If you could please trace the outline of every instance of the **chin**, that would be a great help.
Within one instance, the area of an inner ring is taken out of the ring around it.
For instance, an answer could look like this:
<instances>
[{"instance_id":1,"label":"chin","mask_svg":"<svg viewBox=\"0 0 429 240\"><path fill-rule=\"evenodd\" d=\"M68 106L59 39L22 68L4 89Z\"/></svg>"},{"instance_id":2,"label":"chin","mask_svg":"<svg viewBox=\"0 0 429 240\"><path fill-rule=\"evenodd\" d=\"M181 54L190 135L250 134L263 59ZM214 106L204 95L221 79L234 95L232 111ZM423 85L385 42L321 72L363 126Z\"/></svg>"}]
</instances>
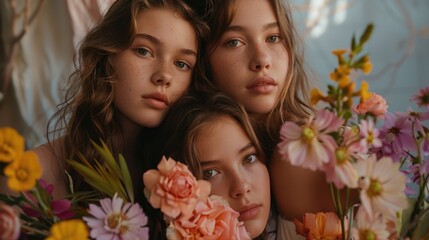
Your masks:
<instances>
[{"instance_id":1,"label":"chin","mask_svg":"<svg viewBox=\"0 0 429 240\"><path fill-rule=\"evenodd\" d=\"M244 224L252 239L253 239L261 235L263 232L265 228L263 228L266 226L266 223L260 223L258 220L257 222L253 221L251 222L244 223ZM260 226L265 226L263 227Z\"/></svg>"}]
</instances>

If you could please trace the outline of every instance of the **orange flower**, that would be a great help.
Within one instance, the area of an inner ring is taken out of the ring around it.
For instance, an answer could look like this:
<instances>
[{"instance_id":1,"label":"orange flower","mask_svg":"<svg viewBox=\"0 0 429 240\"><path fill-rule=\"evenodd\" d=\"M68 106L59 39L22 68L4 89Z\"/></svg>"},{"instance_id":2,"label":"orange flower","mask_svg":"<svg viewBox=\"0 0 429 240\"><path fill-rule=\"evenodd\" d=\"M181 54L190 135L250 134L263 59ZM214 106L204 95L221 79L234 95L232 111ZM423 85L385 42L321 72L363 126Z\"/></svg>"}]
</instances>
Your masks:
<instances>
[{"instance_id":1,"label":"orange flower","mask_svg":"<svg viewBox=\"0 0 429 240\"><path fill-rule=\"evenodd\" d=\"M8 239L13 240L18 239L18 238L20 234L20 222L18 217L13 208L7 205L0 202L0 239Z\"/></svg>"},{"instance_id":2,"label":"orange flower","mask_svg":"<svg viewBox=\"0 0 429 240\"><path fill-rule=\"evenodd\" d=\"M154 208L160 208L165 215L174 219L178 217L181 219L186 219L190 217L195 206L199 200L207 198L211 190L211 186L209 182L202 180L197 181L186 165L171 159L166 160L164 156L158 165L158 170L150 170L144 173L143 177L144 185L150 193L149 201Z\"/></svg>"},{"instance_id":3,"label":"orange flower","mask_svg":"<svg viewBox=\"0 0 429 240\"><path fill-rule=\"evenodd\" d=\"M12 128L7 127L5 128L0 128L0 162L10 162L19 156L24 150L24 139L16 130Z\"/></svg>"},{"instance_id":4,"label":"orange flower","mask_svg":"<svg viewBox=\"0 0 429 240\"><path fill-rule=\"evenodd\" d=\"M372 114L372 115L380 118L383 119L385 118L385 114L387 111L388 106L387 105L386 100L381 96L375 93L370 93L369 98L366 100L358 104L356 108L356 112L360 114L364 114L368 113Z\"/></svg>"},{"instance_id":5,"label":"orange flower","mask_svg":"<svg viewBox=\"0 0 429 240\"><path fill-rule=\"evenodd\" d=\"M324 213L320 212L315 214L311 213L306 213L303 218L303 223L295 219L294 222L296 226L297 233L304 236L308 239L317 240L334 240L342 238L341 223L339 219L335 213L331 212ZM345 223L346 228L349 223Z\"/></svg>"},{"instance_id":6,"label":"orange flower","mask_svg":"<svg viewBox=\"0 0 429 240\"><path fill-rule=\"evenodd\" d=\"M31 151L27 151L14 161L7 166L4 170L4 174L8 177L8 183L7 181L8 186L11 190L18 191L24 191L29 190L35 186L37 180L41 177L42 173L42 169L38 161L37 155Z\"/></svg>"}]
</instances>

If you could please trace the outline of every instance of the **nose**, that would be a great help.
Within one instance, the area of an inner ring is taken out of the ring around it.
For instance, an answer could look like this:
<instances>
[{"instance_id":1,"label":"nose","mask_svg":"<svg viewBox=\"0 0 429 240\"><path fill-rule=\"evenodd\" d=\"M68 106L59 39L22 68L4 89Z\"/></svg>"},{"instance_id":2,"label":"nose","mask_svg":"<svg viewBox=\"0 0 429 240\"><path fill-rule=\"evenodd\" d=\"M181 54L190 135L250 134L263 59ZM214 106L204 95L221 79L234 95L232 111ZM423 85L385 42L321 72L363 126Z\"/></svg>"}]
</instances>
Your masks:
<instances>
[{"instance_id":1,"label":"nose","mask_svg":"<svg viewBox=\"0 0 429 240\"><path fill-rule=\"evenodd\" d=\"M248 179L244 176L240 174L236 174L233 178L232 180L232 184L230 190L230 194L232 198L239 198L244 196L249 193L250 193L251 189L251 185Z\"/></svg>"},{"instance_id":2,"label":"nose","mask_svg":"<svg viewBox=\"0 0 429 240\"><path fill-rule=\"evenodd\" d=\"M163 63L164 64L159 64L158 67L154 73L152 74L151 81L153 84L163 86L169 87L171 84L173 77L171 73L168 68L167 64Z\"/></svg>"},{"instance_id":3,"label":"nose","mask_svg":"<svg viewBox=\"0 0 429 240\"><path fill-rule=\"evenodd\" d=\"M256 47L255 45L249 65L249 67L252 71L256 71L256 72L271 68L271 57L268 52L267 49L266 50L264 46L257 45Z\"/></svg>"}]
</instances>

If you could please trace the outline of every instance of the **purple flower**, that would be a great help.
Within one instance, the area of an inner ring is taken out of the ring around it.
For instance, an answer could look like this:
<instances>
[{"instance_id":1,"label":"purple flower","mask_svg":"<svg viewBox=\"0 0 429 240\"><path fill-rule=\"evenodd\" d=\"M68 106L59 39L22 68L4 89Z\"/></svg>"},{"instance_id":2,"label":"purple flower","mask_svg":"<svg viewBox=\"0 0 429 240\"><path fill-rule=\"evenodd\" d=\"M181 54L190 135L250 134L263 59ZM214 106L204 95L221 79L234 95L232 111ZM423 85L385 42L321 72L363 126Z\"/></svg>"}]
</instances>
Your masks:
<instances>
[{"instance_id":1,"label":"purple flower","mask_svg":"<svg viewBox=\"0 0 429 240\"><path fill-rule=\"evenodd\" d=\"M95 239L109 239L113 240L132 239L148 239L148 230L145 226L147 223L147 218L142 209L138 204L124 203L122 199L115 194L113 199L107 198L100 200L101 207L93 204L89 204L89 213L94 217L83 217L87 224L91 229L90 236Z\"/></svg>"},{"instance_id":2,"label":"purple flower","mask_svg":"<svg viewBox=\"0 0 429 240\"><path fill-rule=\"evenodd\" d=\"M419 107L424 107L429 110L429 86L426 87L421 89L419 89L418 93L413 96L412 99L413 100L416 102Z\"/></svg>"},{"instance_id":3,"label":"purple flower","mask_svg":"<svg viewBox=\"0 0 429 240\"><path fill-rule=\"evenodd\" d=\"M384 155L391 156L396 162L408 152L418 150L413 137L412 123L407 116L401 115L395 115L387 112L385 123L381 130L381 134L383 141L382 151Z\"/></svg>"}]
</instances>

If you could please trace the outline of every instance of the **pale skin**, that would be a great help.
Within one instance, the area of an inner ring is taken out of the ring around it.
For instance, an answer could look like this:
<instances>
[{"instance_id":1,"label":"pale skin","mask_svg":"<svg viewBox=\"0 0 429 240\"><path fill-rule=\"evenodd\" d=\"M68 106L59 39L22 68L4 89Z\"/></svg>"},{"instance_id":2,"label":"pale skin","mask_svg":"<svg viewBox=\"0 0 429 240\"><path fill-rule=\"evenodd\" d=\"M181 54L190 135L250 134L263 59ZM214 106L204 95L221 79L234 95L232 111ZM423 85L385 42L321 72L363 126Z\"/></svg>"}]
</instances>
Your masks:
<instances>
[{"instance_id":1,"label":"pale skin","mask_svg":"<svg viewBox=\"0 0 429 240\"><path fill-rule=\"evenodd\" d=\"M117 76L114 89L114 104L119 113L119 119L124 137L112 136L119 146L124 146L124 156L132 167L134 150L137 145L137 135L143 127L155 127L159 125L170 105L184 94L190 84L194 67L197 60L198 40L192 25L173 10L154 8L144 10L137 16L137 35L130 47L122 52L111 56L111 61L116 70ZM52 148L45 144L33 149L39 157L43 170L42 178L55 186L53 194L55 198L63 197L69 192L62 174L64 170L57 161L66 161L61 149L60 139L52 142Z\"/></svg>"},{"instance_id":2,"label":"pale skin","mask_svg":"<svg viewBox=\"0 0 429 240\"><path fill-rule=\"evenodd\" d=\"M282 43L277 17L268 0L237 0L235 4L236 12L230 25L222 36L219 44L209 57L210 64L214 79L219 88L244 106L249 113L258 116L264 116L271 111L279 100L280 92L284 90L288 71L288 51ZM294 218L301 219L305 212L332 211L333 207L329 187L325 180L324 174L320 172L315 172L291 165L280 157L279 153L275 149L269 166L272 188L278 209L281 216L290 220Z\"/></svg>"},{"instance_id":3,"label":"pale skin","mask_svg":"<svg viewBox=\"0 0 429 240\"><path fill-rule=\"evenodd\" d=\"M251 143L249 138L241 127L237 121L228 116L219 116L202 126L198 131L196 137L195 146L202 169L203 174L203 178L211 183L211 193L223 197L230 205L235 210L240 213L239 220L244 222L246 229L252 238L259 236L266 227L270 210L270 187L268 170L265 164L259 156L255 148Z\"/></svg>"}]
</instances>

